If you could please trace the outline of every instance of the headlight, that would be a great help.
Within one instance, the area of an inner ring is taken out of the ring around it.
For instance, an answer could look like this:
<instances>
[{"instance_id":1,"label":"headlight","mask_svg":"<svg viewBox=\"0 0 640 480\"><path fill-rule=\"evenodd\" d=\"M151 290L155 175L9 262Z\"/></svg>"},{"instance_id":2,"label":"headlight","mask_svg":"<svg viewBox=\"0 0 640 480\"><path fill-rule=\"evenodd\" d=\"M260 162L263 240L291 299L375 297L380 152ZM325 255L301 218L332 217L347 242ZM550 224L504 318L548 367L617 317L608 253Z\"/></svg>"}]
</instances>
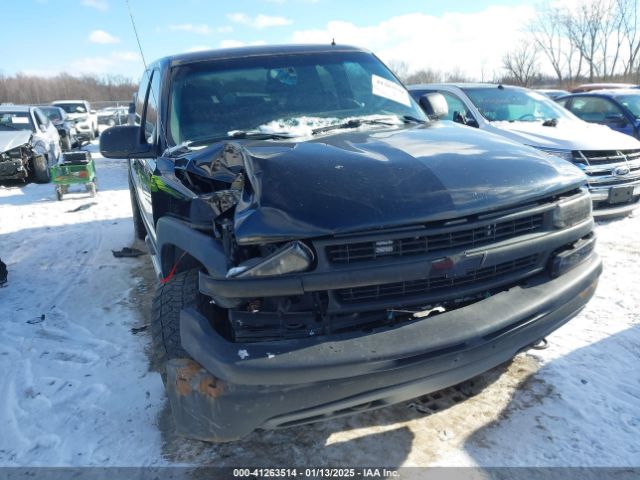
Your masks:
<instances>
[{"instance_id":1,"label":"headlight","mask_svg":"<svg viewBox=\"0 0 640 480\"><path fill-rule=\"evenodd\" d=\"M240 265L229 270L226 277L239 278L273 276L305 271L312 265L314 257L311 249L301 242L296 241L289 243L280 249L265 258L260 260L259 263L250 265L248 260L245 265Z\"/></svg>"},{"instance_id":2,"label":"headlight","mask_svg":"<svg viewBox=\"0 0 640 480\"><path fill-rule=\"evenodd\" d=\"M557 228L567 228L580 222L590 217L592 213L592 201L590 196L587 192L583 192L583 194L579 196L560 203L555 209L553 213L553 225Z\"/></svg>"},{"instance_id":3,"label":"headlight","mask_svg":"<svg viewBox=\"0 0 640 480\"><path fill-rule=\"evenodd\" d=\"M546 155L558 157L564 160L572 162L573 160L573 154L571 150L551 149L543 148L533 146L538 150Z\"/></svg>"}]
</instances>

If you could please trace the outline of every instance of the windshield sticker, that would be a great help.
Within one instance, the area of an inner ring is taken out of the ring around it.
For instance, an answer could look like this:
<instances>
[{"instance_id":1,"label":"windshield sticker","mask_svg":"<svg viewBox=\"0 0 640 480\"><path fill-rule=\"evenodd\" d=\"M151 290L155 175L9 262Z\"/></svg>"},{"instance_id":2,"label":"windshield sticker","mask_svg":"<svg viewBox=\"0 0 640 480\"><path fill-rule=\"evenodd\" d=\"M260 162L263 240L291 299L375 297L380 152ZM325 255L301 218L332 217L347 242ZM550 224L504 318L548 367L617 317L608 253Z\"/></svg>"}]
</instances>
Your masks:
<instances>
[{"instance_id":1,"label":"windshield sticker","mask_svg":"<svg viewBox=\"0 0 640 480\"><path fill-rule=\"evenodd\" d=\"M396 83L381 77L374 74L372 77L372 93L377 96L383 97L398 103L408 106L411 106L408 92L401 86Z\"/></svg>"},{"instance_id":2,"label":"windshield sticker","mask_svg":"<svg viewBox=\"0 0 640 480\"><path fill-rule=\"evenodd\" d=\"M11 123L18 124L28 124L29 122L28 117L14 116L11 119Z\"/></svg>"}]
</instances>

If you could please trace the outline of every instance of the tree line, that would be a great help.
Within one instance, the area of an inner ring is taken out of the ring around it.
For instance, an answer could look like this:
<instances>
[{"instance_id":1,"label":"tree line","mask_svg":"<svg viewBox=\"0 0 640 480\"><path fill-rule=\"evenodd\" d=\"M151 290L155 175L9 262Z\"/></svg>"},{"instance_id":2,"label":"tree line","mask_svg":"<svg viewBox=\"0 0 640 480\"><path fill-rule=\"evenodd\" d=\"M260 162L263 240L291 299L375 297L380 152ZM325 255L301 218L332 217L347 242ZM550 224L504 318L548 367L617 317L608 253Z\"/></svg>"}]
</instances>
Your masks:
<instances>
[{"instance_id":1,"label":"tree line","mask_svg":"<svg viewBox=\"0 0 640 480\"><path fill-rule=\"evenodd\" d=\"M0 103L29 104L45 104L56 100L75 99L84 99L92 101L106 101L129 100L137 89L137 85L127 78L120 76L110 76L100 77L88 75L78 77L64 73L50 77L44 77L19 73L9 76L0 74Z\"/></svg>"},{"instance_id":2,"label":"tree line","mask_svg":"<svg viewBox=\"0 0 640 480\"><path fill-rule=\"evenodd\" d=\"M503 56L503 66L506 73L514 82L526 86L533 84L541 77L540 68L541 60L546 60L553 70L556 85L567 86L584 81L593 82L601 81L610 82L614 81L636 83L640 82L640 10L638 0L582 0L576 3L566 4L546 2L538 6L535 17L525 29L527 37Z\"/></svg>"},{"instance_id":3,"label":"tree line","mask_svg":"<svg viewBox=\"0 0 640 480\"><path fill-rule=\"evenodd\" d=\"M534 17L522 30L522 39L510 48L503 56L501 70L488 72L482 67L480 72L466 73L458 69L443 71L429 68L411 72L406 62L392 60L389 65L396 75L407 84L442 82L457 82L474 81L515 84L525 86L556 86L566 88L585 82L619 82L640 84L640 0L580 0L576 2L547 1L537 5ZM544 62L552 69L543 72Z\"/></svg>"}]
</instances>

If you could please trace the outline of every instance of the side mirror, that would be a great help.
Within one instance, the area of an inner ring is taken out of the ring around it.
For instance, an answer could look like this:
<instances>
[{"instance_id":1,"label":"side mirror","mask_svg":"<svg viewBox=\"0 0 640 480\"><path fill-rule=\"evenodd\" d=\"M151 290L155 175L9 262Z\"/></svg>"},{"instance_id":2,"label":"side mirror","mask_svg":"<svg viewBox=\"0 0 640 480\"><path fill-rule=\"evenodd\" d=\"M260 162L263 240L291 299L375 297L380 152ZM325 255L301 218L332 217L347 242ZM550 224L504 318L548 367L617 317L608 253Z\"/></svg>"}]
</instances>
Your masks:
<instances>
[{"instance_id":1,"label":"side mirror","mask_svg":"<svg viewBox=\"0 0 640 480\"><path fill-rule=\"evenodd\" d=\"M104 157L117 159L126 158L150 158L153 156L152 145L141 140L141 129L139 125L127 125L123 126L116 126L106 129L100 136L100 152Z\"/></svg>"},{"instance_id":2,"label":"side mirror","mask_svg":"<svg viewBox=\"0 0 640 480\"><path fill-rule=\"evenodd\" d=\"M456 123L459 123L463 125L467 125L468 123L467 118L464 116L458 111L454 111L453 114L452 121Z\"/></svg>"},{"instance_id":3,"label":"side mirror","mask_svg":"<svg viewBox=\"0 0 640 480\"><path fill-rule=\"evenodd\" d=\"M431 93L426 93L420 97L419 104L430 119L439 119L447 116L448 112L448 106L443 95L439 93L433 92Z\"/></svg>"}]
</instances>

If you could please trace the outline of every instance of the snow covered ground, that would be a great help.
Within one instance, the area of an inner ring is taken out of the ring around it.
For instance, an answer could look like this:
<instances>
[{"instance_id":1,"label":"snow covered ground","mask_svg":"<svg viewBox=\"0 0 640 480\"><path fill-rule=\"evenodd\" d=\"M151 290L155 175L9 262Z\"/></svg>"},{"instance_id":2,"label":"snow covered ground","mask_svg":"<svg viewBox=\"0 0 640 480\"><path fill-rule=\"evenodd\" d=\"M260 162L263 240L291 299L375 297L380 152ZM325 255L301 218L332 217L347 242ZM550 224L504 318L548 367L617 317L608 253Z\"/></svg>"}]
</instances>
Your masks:
<instances>
[{"instance_id":1,"label":"snow covered ground","mask_svg":"<svg viewBox=\"0 0 640 480\"><path fill-rule=\"evenodd\" d=\"M94 200L81 192L57 202L51 185L0 185L0 257L9 267L9 284L0 294L0 466L213 464L218 465L385 465L578 466L640 466L640 245L640 215L598 225L599 249L606 266L596 296L583 313L550 337L550 348L518 356L510 365L500 367L460 386L415 401L345 419L279 431L258 432L234 444L212 445L176 438L159 374L149 369L149 332L132 333L132 328L144 325L154 281L149 258L116 259L110 251L134 244L125 162L103 159L96 153L100 192Z\"/></svg>"}]
</instances>

